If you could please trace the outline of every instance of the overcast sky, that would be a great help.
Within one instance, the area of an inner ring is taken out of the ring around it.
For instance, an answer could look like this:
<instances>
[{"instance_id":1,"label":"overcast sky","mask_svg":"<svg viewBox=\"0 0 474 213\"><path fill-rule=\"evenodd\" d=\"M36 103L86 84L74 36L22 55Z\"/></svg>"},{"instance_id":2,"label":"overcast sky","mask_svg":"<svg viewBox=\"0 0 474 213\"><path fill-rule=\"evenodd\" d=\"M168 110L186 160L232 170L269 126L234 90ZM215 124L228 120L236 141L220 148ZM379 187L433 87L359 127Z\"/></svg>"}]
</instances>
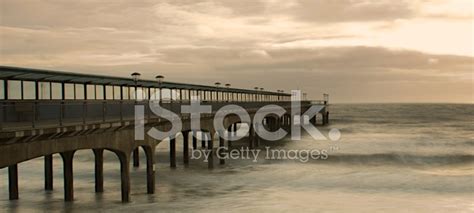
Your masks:
<instances>
[{"instance_id":1,"label":"overcast sky","mask_svg":"<svg viewBox=\"0 0 474 213\"><path fill-rule=\"evenodd\" d=\"M472 0L262 0L211 0L207 1L189 0L87 0L75 1L53 0L0 0L0 64L4 65L54 69L77 72L121 76L128 76L132 72L141 72L144 78L151 78L158 74L165 75L165 80L211 85L217 81L244 88L263 87L270 90L283 89L287 91L298 88L308 92L312 98L321 98L323 92L330 93L332 102L473 102L473 74L474 52L473 48L474 8Z\"/></svg>"}]
</instances>

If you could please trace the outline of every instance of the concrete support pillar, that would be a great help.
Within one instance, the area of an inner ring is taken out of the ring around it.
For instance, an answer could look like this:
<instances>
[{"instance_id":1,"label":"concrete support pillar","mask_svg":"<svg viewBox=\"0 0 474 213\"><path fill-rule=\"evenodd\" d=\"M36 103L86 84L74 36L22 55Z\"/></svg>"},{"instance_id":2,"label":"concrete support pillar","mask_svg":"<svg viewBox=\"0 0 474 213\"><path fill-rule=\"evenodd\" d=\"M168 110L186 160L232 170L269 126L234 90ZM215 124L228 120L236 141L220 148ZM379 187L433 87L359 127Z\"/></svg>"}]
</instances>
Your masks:
<instances>
[{"instance_id":1,"label":"concrete support pillar","mask_svg":"<svg viewBox=\"0 0 474 213\"><path fill-rule=\"evenodd\" d=\"M68 202L74 200L74 196L73 177L73 159L75 151L66 151L68 152L64 152L60 153L61 156L63 160L63 165L64 185L64 200Z\"/></svg>"},{"instance_id":2,"label":"concrete support pillar","mask_svg":"<svg viewBox=\"0 0 474 213\"><path fill-rule=\"evenodd\" d=\"M251 124L250 125L249 131L248 144L249 142L248 146L251 150L254 146L254 139L255 131L254 126L255 125Z\"/></svg>"},{"instance_id":3,"label":"concrete support pillar","mask_svg":"<svg viewBox=\"0 0 474 213\"><path fill-rule=\"evenodd\" d=\"M260 145L260 138L257 133L258 129L259 128L263 128L265 127L261 126L260 125L264 125L262 124L259 125L259 126L254 126L254 127L258 128L254 130L254 148L258 148Z\"/></svg>"},{"instance_id":4,"label":"concrete support pillar","mask_svg":"<svg viewBox=\"0 0 474 213\"><path fill-rule=\"evenodd\" d=\"M233 125L229 126L227 133L228 133L228 136L227 136L229 140L227 140L227 146L229 149L232 145L232 141L230 139L233 133L233 126L236 124L231 124Z\"/></svg>"},{"instance_id":5,"label":"concrete support pillar","mask_svg":"<svg viewBox=\"0 0 474 213\"><path fill-rule=\"evenodd\" d=\"M326 115L328 114L324 113L321 113L322 117L322 125L326 125L327 123L327 116Z\"/></svg>"},{"instance_id":6,"label":"concrete support pillar","mask_svg":"<svg viewBox=\"0 0 474 213\"><path fill-rule=\"evenodd\" d=\"M294 120L292 115L288 115L288 126L289 128L288 129L290 133L292 129L292 127L294 124Z\"/></svg>"},{"instance_id":7,"label":"concrete support pillar","mask_svg":"<svg viewBox=\"0 0 474 213\"><path fill-rule=\"evenodd\" d=\"M104 149L93 149L93 151L95 158L95 192L100 193L104 191L104 183L103 164L103 155Z\"/></svg>"},{"instance_id":8,"label":"concrete support pillar","mask_svg":"<svg viewBox=\"0 0 474 213\"><path fill-rule=\"evenodd\" d=\"M45 190L49 191L53 190L53 159L52 155L48 155L44 156L44 166Z\"/></svg>"},{"instance_id":9,"label":"concrete support pillar","mask_svg":"<svg viewBox=\"0 0 474 213\"><path fill-rule=\"evenodd\" d=\"M237 133L237 123L233 124L233 132L236 137Z\"/></svg>"},{"instance_id":10,"label":"concrete support pillar","mask_svg":"<svg viewBox=\"0 0 474 213\"><path fill-rule=\"evenodd\" d=\"M138 147L134 149L133 152L133 166L135 167L139 167L139 149Z\"/></svg>"},{"instance_id":11,"label":"concrete support pillar","mask_svg":"<svg viewBox=\"0 0 474 213\"><path fill-rule=\"evenodd\" d=\"M18 169L17 164L15 164L13 165L8 167L8 174L9 192L9 199L12 200L16 200L19 198L18 185Z\"/></svg>"},{"instance_id":12,"label":"concrete support pillar","mask_svg":"<svg viewBox=\"0 0 474 213\"><path fill-rule=\"evenodd\" d=\"M329 112L326 112L326 124L329 124Z\"/></svg>"},{"instance_id":13,"label":"concrete support pillar","mask_svg":"<svg viewBox=\"0 0 474 213\"><path fill-rule=\"evenodd\" d=\"M207 139L206 138L206 134L202 132L201 133L201 148L205 149L206 147L206 143Z\"/></svg>"},{"instance_id":14,"label":"concrete support pillar","mask_svg":"<svg viewBox=\"0 0 474 213\"><path fill-rule=\"evenodd\" d=\"M278 125L277 118L272 118L271 121L270 126L271 124L271 130L274 131L278 130Z\"/></svg>"},{"instance_id":15,"label":"concrete support pillar","mask_svg":"<svg viewBox=\"0 0 474 213\"><path fill-rule=\"evenodd\" d=\"M122 202L125 203L130 201L130 164L130 154L128 153L119 152L117 155L120 161L121 179L121 194Z\"/></svg>"},{"instance_id":16,"label":"concrete support pillar","mask_svg":"<svg viewBox=\"0 0 474 213\"><path fill-rule=\"evenodd\" d=\"M197 149L197 136L196 131L192 131L192 145L194 150Z\"/></svg>"},{"instance_id":17,"label":"concrete support pillar","mask_svg":"<svg viewBox=\"0 0 474 213\"><path fill-rule=\"evenodd\" d=\"M147 165L146 163L147 173L147 193L150 194L154 194L155 192L155 168L154 163L155 163L154 159L154 155L155 147L144 147L145 155L146 155L146 159Z\"/></svg>"},{"instance_id":18,"label":"concrete support pillar","mask_svg":"<svg viewBox=\"0 0 474 213\"><path fill-rule=\"evenodd\" d=\"M169 153L170 161L170 167L172 168L176 168L176 139L174 138L170 138L170 142L169 140L170 146L169 144L170 150L170 155Z\"/></svg>"},{"instance_id":19,"label":"concrete support pillar","mask_svg":"<svg viewBox=\"0 0 474 213\"><path fill-rule=\"evenodd\" d=\"M189 142L188 140L189 136L189 132L185 131L187 132L183 132L183 163L186 165L190 164L189 163Z\"/></svg>"},{"instance_id":20,"label":"concrete support pillar","mask_svg":"<svg viewBox=\"0 0 474 213\"><path fill-rule=\"evenodd\" d=\"M212 133L208 133L209 135L210 136L206 137L208 144L209 157L208 160L208 167L209 169L213 169L214 167L214 161L213 144L213 137Z\"/></svg>"},{"instance_id":21,"label":"concrete support pillar","mask_svg":"<svg viewBox=\"0 0 474 213\"><path fill-rule=\"evenodd\" d=\"M280 119L281 118L276 118L275 123L275 130L276 130L280 129L282 125L281 126Z\"/></svg>"},{"instance_id":22,"label":"concrete support pillar","mask_svg":"<svg viewBox=\"0 0 474 213\"><path fill-rule=\"evenodd\" d=\"M220 137L221 136L219 133L219 149L220 147L219 151L221 152L217 153L220 156L222 156L222 153L225 152L221 149L225 147L225 143L224 138ZM221 158L219 160L220 165L224 165L225 163L225 159ZM222 133L223 135L223 132Z\"/></svg>"}]
</instances>

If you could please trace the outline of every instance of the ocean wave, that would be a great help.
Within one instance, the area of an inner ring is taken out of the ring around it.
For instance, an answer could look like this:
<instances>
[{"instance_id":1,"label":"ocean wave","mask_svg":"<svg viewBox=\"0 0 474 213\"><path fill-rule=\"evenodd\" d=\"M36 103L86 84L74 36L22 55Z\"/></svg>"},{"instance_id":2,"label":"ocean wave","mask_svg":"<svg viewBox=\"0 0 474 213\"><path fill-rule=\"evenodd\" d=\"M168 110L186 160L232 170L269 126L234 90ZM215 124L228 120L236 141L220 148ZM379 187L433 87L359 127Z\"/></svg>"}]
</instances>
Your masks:
<instances>
[{"instance_id":1,"label":"ocean wave","mask_svg":"<svg viewBox=\"0 0 474 213\"><path fill-rule=\"evenodd\" d=\"M470 140L466 140L468 141L450 142L431 142L427 141L417 142L413 143L417 146L427 146L431 147L436 146L455 147L467 147L474 146L474 141Z\"/></svg>"},{"instance_id":2,"label":"ocean wave","mask_svg":"<svg viewBox=\"0 0 474 213\"><path fill-rule=\"evenodd\" d=\"M329 154L327 159L318 161L334 163L361 164L372 165L388 165L392 164L399 165L428 165L444 165L463 164L467 164L474 163L474 155L466 154L450 154L428 155L401 154L399 153L376 153L374 154Z\"/></svg>"}]
</instances>

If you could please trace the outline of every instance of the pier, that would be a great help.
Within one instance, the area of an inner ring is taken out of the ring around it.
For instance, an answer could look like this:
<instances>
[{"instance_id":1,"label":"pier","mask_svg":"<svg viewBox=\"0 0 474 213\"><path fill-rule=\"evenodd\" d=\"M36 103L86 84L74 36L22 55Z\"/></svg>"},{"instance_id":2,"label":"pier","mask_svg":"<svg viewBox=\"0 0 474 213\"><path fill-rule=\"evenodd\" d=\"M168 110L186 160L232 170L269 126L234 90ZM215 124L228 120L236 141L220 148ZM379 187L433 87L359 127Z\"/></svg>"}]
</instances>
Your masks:
<instances>
[{"instance_id":1,"label":"pier","mask_svg":"<svg viewBox=\"0 0 474 213\"><path fill-rule=\"evenodd\" d=\"M270 114L257 123L246 123L250 128L247 138L249 148L259 147L261 139L256 132L256 128L264 128L271 132L281 128L290 131L297 115L291 113L291 94L280 91L274 92L258 89L249 89L233 88L228 85L222 87L217 83L211 86L162 81L163 77L159 76L153 80L139 80L139 73L134 73L132 78L113 77L14 67L0 66L0 169L8 169L8 183L9 197L12 201L19 198L18 176L18 164L39 157L44 158L44 190L52 190L54 186L53 173L53 155L59 154L63 160L64 188L64 201L74 201L74 155L77 150L91 150L95 158L95 190L98 194L104 191L104 151L114 152L120 161L121 185L121 202L130 202L130 166L139 167L143 163L147 171L147 193L151 194L155 193L155 147L164 140L157 140L146 135L141 140L136 140L136 127L142 125L145 133L152 128L165 131L172 127L170 117L156 115L150 107L151 102L157 102L165 109L177 115L182 122L182 129L178 134L182 134L183 140L178 142L176 137L169 137L169 151L170 167L176 167L176 143L183 143L183 165L189 165L189 149L208 149L211 153L208 168L213 169L215 163L225 164L225 160L221 159L216 163L214 157L216 148L225 146L232 147L231 142L219 137L224 134L236 134L238 123L244 123L236 114L229 114L222 118L224 129L216 129L213 124L213 119L221 108L228 105L235 105L245 109L253 121L256 113L261 107L269 105L279 106L287 111L281 116ZM191 129L191 114L182 112L181 107L190 105L193 97L198 97L199 101L212 107L212 112L201 115L200 123L201 129ZM300 106L301 114L314 105L321 106L321 119L309 118L310 123L324 125L329 122L329 113L327 100L317 101L302 100ZM143 111L142 124L136 124L136 106L140 106ZM139 162L139 149L143 149L146 156L146 162ZM197 132L204 132L204 139L198 144Z\"/></svg>"}]
</instances>

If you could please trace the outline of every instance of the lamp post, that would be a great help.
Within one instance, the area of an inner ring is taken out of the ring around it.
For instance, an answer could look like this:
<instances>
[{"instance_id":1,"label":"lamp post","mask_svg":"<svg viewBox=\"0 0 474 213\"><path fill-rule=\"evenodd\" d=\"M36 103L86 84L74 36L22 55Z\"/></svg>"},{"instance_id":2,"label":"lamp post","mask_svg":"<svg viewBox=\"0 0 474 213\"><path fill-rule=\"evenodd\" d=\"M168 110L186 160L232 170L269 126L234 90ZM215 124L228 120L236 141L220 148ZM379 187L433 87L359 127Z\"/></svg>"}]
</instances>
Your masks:
<instances>
[{"instance_id":1,"label":"lamp post","mask_svg":"<svg viewBox=\"0 0 474 213\"><path fill-rule=\"evenodd\" d=\"M327 104L329 100L329 94L325 93L323 94L324 98L324 104Z\"/></svg>"},{"instance_id":2,"label":"lamp post","mask_svg":"<svg viewBox=\"0 0 474 213\"><path fill-rule=\"evenodd\" d=\"M302 93L303 97L303 101L304 99L306 102L307 98L307 93Z\"/></svg>"},{"instance_id":3,"label":"lamp post","mask_svg":"<svg viewBox=\"0 0 474 213\"><path fill-rule=\"evenodd\" d=\"M165 77L161 75L157 75L155 78L158 83L159 93L159 103L163 102L162 101L162 90L161 86L164 78Z\"/></svg>"},{"instance_id":4,"label":"lamp post","mask_svg":"<svg viewBox=\"0 0 474 213\"><path fill-rule=\"evenodd\" d=\"M256 92L254 96L255 97L255 101L259 100L258 99L258 95L257 92ZM259 90L259 87L255 87L253 88L257 91Z\"/></svg>"},{"instance_id":5,"label":"lamp post","mask_svg":"<svg viewBox=\"0 0 474 213\"><path fill-rule=\"evenodd\" d=\"M285 101L284 90L280 90L281 91L279 92L283 94L281 95L282 101Z\"/></svg>"},{"instance_id":6,"label":"lamp post","mask_svg":"<svg viewBox=\"0 0 474 213\"><path fill-rule=\"evenodd\" d=\"M216 98L218 102L219 100L219 91L216 89ZM218 87L222 84L219 82L215 82L215 84L213 84L217 87L216 88L220 88Z\"/></svg>"},{"instance_id":7,"label":"lamp post","mask_svg":"<svg viewBox=\"0 0 474 213\"><path fill-rule=\"evenodd\" d=\"M132 73L131 75L134 82L135 90L135 101L136 103L138 98L137 95L138 94L137 87L138 81L141 75L140 73L136 72Z\"/></svg>"},{"instance_id":8,"label":"lamp post","mask_svg":"<svg viewBox=\"0 0 474 213\"><path fill-rule=\"evenodd\" d=\"M230 94L227 90L226 98L227 96L226 100L227 99L228 102L230 98ZM231 85L232 84L226 83L225 86L228 90L229 89Z\"/></svg>"}]
</instances>

